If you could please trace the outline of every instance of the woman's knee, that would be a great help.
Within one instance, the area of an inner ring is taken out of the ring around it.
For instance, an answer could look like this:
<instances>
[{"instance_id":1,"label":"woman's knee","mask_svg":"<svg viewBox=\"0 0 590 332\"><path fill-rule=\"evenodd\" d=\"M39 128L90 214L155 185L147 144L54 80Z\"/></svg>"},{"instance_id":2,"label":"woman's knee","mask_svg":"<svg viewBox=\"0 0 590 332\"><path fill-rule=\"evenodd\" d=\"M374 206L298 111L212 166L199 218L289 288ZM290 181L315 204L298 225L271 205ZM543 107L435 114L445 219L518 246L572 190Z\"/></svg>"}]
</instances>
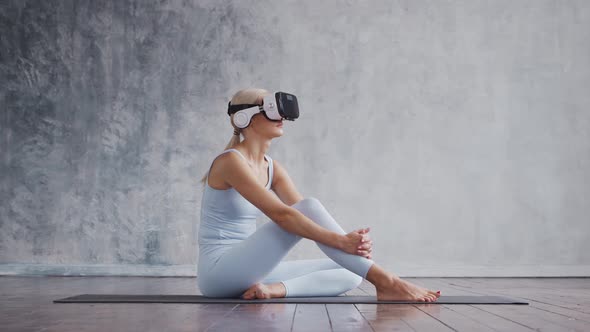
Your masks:
<instances>
[{"instance_id":1,"label":"woman's knee","mask_svg":"<svg viewBox=\"0 0 590 332\"><path fill-rule=\"evenodd\" d=\"M342 233L344 232L328 211L320 201L320 200L314 197L307 197L292 206L304 215L316 223L324 227L336 232Z\"/></svg>"},{"instance_id":2,"label":"woman's knee","mask_svg":"<svg viewBox=\"0 0 590 332\"><path fill-rule=\"evenodd\" d=\"M324 208L321 202L317 198L313 197L306 197L293 205L291 206L299 210L304 209L311 209L320 207Z\"/></svg>"}]
</instances>

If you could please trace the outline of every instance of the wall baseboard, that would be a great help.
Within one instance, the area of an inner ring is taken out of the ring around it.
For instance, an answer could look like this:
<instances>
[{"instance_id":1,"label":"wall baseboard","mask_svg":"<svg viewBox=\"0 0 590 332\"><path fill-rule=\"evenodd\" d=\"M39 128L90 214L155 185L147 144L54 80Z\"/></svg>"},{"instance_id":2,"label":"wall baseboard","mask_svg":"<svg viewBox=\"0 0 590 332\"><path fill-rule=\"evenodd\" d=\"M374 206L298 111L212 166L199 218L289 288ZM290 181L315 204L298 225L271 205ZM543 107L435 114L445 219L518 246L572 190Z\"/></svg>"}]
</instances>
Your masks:
<instances>
[{"instance_id":1,"label":"wall baseboard","mask_svg":"<svg viewBox=\"0 0 590 332\"><path fill-rule=\"evenodd\" d=\"M108 276L127 276L180 277L195 277L197 269L196 265L143 265L121 264L86 264L82 265L60 264L0 264L0 275L9 276Z\"/></svg>"},{"instance_id":2,"label":"wall baseboard","mask_svg":"<svg viewBox=\"0 0 590 332\"><path fill-rule=\"evenodd\" d=\"M398 264L394 266L385 266L386 269L393 272L401 277L590 277L590 265L493 265L439 265L421 265Z\"/></svg>"},{"instance_id":3,"label":"wall baseboard","mask_svg":"<svg viewBox=\"0 0 590 332\"><path fill-rule=\"evenodd\" d=\"M196 277L196 265L111 265L107 264L85 265L26 264L0 264L0 276L133 276L156 277ZM466 265L456 266L446 265L426 267L422 266L398 264L395 268L385 267L400 277L590 277L590 265L532 265L494 266L470 266Z\"/></svg>"}]
</instances>

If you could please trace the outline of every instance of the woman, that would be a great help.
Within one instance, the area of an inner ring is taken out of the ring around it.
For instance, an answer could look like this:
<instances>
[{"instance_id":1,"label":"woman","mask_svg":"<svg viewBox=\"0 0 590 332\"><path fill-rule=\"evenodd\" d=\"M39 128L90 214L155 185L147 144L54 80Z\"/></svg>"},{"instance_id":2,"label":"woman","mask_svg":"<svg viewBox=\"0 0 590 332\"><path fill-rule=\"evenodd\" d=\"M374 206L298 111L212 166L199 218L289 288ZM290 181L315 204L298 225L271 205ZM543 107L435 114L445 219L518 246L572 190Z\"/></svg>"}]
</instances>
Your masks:
<instances>
[{"instance_id":1,"label":"woman","mask_svg":"<svg viewBox=\"0 0 590 332\"><path fill-rule=\"evenodd\" d=\"M234 123L234 114L230 114L234 135L227 147L212 163L208 172L202 180L204 186L199 233L198 285L203 295L213 297L241 297L245 299L312 296L336 296L357 287L364 278L376 286L378 300L405 300L431 302L440 297L440 292L435 292L412 284L386 271L371 260L372 244L368 234L369 228L346 233L331 216L319 200L312 197L303 198L294 185L283 165L266 155L272 139L283 135L282 121L272 120L262 113L256 113L246 127L240 130ZM329 258L312 260L282 261L288 252L301 238L312 239ZM269 93L262 89L247 89L237 92L231 99L230 105L249 104L262 105L263 97ZM273 220L256 229L256 216L263 213ZM240 142L240 133L245 137Z\"/></svg>"}]
</instances>

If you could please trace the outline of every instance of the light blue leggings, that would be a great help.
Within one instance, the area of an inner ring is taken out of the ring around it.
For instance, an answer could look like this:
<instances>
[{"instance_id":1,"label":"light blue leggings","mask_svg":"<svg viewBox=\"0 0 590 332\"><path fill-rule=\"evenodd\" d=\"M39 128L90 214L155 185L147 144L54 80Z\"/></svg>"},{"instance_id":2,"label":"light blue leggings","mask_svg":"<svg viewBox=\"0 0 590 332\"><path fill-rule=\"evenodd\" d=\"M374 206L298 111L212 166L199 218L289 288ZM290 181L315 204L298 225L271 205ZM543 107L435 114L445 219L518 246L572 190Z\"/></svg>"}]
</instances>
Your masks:
<instances>
[{"instance_id":1,"label":"light blue leggings","mask_svg":"<svg viewBox=\"0 0 590 332\"><path fill-rule=\"evenodd\" d=\"M250 236L238 244L202 246L200 254L198 284L203 295L211 297L239 297L251 286L258 282L269 283L282 282L286 288L288 297L336 296L359 286L374 261L357 255L352 255L337 249L318 243L319 248L330 258L280 262L302 237L288 232L270 220L259 228ZM292 206L320 226L341 234L346 234L317 198L310 197L302 200Z\"/></svg>"}]
</instances>

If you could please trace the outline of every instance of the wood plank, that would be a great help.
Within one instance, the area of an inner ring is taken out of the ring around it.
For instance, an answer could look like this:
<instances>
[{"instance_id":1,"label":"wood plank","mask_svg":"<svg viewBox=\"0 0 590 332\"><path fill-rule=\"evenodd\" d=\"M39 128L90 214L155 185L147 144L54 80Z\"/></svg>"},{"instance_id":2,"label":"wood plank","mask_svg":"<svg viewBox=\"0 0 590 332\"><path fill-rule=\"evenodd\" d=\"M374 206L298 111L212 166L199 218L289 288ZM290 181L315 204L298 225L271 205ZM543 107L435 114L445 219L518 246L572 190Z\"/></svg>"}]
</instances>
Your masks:
<instances>
[{"instance_id":1,"label":"wood plank","mask_svg":"<svg viewBox=\"0 0 590 332\"><path fill-rule=\"evenodd\" d=\"M588 324L559 315L541 311L533 307L517 306L510 306L478 305L477 308L518 323L538 331L588 331Z\"/></svg>"},{"instance_id":2,"label":"wood plank","mask_svg":"<svg viewBox=\"0 0 590 332\"><path fill-rule=\"evenodd\" d=\"M589 327L588 322L584 321L580 321L570 316L555 313L537 308L533 305L529 306L508 306L486 305L477 305L476 308L482 310L533 329L542 329L554 331L563 331L570 330L577 331L586 331ZM485 294L494 293L501 295L509 295L499 292L491 291L487 286ZM465 290L464 293L485 293L475 290ZM481 285L482 288L487 285Z\"/></svg>"},{"instance_id":3,"label":"wood plank","mask_svg":"<svg viewBox=\"0 0 590 332\"><path fill-rule=\"evenodd\" d=\"M371 326L358 310L354 304L330 304L326 306L331 325L334 331L349 331L353 330L362 331L368 331L372 330Z\"/></svg>"},{"instance_id":4,"label":"wood plank","mask_svg":"<svg viewBox=\"0 0 590 332\"><path fill-rule=\"evenodd\" d=\"M453 331L451 328L435 318L420 310L413 305L385 304L357 304L356 306L375 331L382 331L389 330L393 327L397 329L410 331L414 330L419 331Z\"/></svg>"},{"instance_id":5,"label":"wood plank","mask_svg":"<svg viewBox=\"0 0 590 332\"><path fill-rule=\"evenodd\" d=\"M130 329L140 331L146 330L163 331L204 331L214 323L223 318L235 305L228 304L220 305L210 305L200 304L196 305L182 304L125 303L123 304L65 304L71 307L66 311L62 308L59 313L40 313L37 319L44 322L43 327L48 331L96 331L98 326L103 331L114 331ZM47 316L60 317L57 321L46 320Z\"/></svg>"},{"instance_id":6,"label":"wood plank","mask_svg":"<svg viewBox=\"0 0 590 332\"><path fill-rule=\"evenodd\" d=\"M472 320L477 323L474 324L484 326L476 329L469 328L466 330L484 330L488 327L494 330L505 331L530 331L530 328L502 317L477 309L478 305L438 305L444 313L453 312L463 316L465 320ZM481 294L450 287L439 279L431 278L425 278L425 280L419 280L420 284L428 288L440 290L445 295L466 295ZM449 313L446 317L439 317L443 322L452 327L459 330L463 330L462 324L467 324L459 320L460 316L453 315ZM423 306L436 306L427 304ZM450 314L451 320L447 319Z\"/></svg>"},{"instance_id":7,"label":"wood plank","mask_svg":"<svg viewBox=\"0 0 590 332\"><path fill-rule=\"evenodd\" d=\"M0 329L10 331L97 331L121 330L128 331L161 330L174 332L220 330L299 330L305 328L325 331L336 330L410 331L419 330L471 330L528 331L532 329L590 331L590 278L403 278L408 281L434 290L441 289L443 295L498 295L524 299L530 302L531 306L495 305L448 305L432 304L410 305L371 304L341 305L305 304L310 308L296 321L297 305L292 303L290 308L280 310L275 304L260 304L239 306L235 304L161 304L155 303L111 304L107 303L87 304L54 304L52 300L85 293L178 294L199 294L195 278L95 277L11 277L0 277ZM350 291L347 295L375 295L375 288L365 280L357 289ZM315 321L305 317L320 316ZM298 327L295 322L303 324Z\"/></svg>"},{"instance_id":8,"label":"wood plank","mask_svg":"<svg viewBox=\"0 0 590 332\"><path fill-rule=\"evenodd\" d=\"M272 304L240 304L226 316L219 320L207 329L207 331L280 331L291 330L293 323L293 319L295 312L296 304L288 303L274 303Z\"/></svg>"},{"instance_id":9,"label":"wood plank","mask_svg":"<svg viewBox=\"0 0 590 332\"><path fill-rule=\"evenodd\" d=\"M217 322L224 319L225 317L238 307L238 305L232 304L209 304L201 306L201 305L196 307L188 305L184 306L189 309L189 313L185 319L168 325L168 329L164 327L162 331L170 329L170 326L181 325L190 327L194 331L205 331Z\"/></svg>"},{"instance_id":10,"label":"wood plank","mask_svg":"<svg viewBox=\"0 0 590 332\"><path fill-rule=\"evenodd\" d=\"M548 296L541 296L538 289L534 288L527 288L517 285L515 289L505 288L496 289L490 287L484 283L477 283L477 288L473 286L470 280L462 280L460 281L455 281L452 287L460 287L473 293L481 294L481 293L502 295L520 298L529 301L531 306L554 313L565 315L572 318L579 319L590 322L589 306L581 305L572 305L568 303L564 303L559 297L553 297L549 294ZM568 279L562 279L567 288ZM576 300L576 293L569 295ZM554 292L561 292L561 289L555 289ZM482 288L486 291L481 291ZM496 287L498 287L496 282Z\"/></svg>"},{"instance_id":11,"label":"wood plank","mask_svg":"<svg viewBox=\"0 0 590 332\"><path fill-rule=\"evenodd\" d=\"M451 283L456 282L460 283L467 282L474 285L484 285L498 289L502 288L509 289L533 287L536 288L543 288L552 290L557 288L564 289L574 289L579 290L581 289L590 290L590 278L537 278L533 277L529 278L489 278L481 277L479 278L439 278Z\"/></svg>"},{"instance_id":12,"label":"wood plank","mask_svg":"<svg viewBox=\"0 0 590 332\"><path fill-rule=\"evenodd\" d=\"M330 321L325 304L297 304L295 311L292 328L292 332L323 331L332 331Z\"/></svg>"},{"instance_id":13,"label":"wood plank","mask_svg":"<svg viewBox=\"0 0 590 332\"><path fill-rule=\"evenodd\" d=\"M400 305L390 306L390 308L378 308L377 305L360 305L355 305L363 317L369 324L374 332L388 331L411 332L416 331L402 318L405 316L411 315L416 309L409 305Z\"/></svg>"},{"instance_id":14,"label":"wood plank","mask_svg":"<svg viewBox=\"0 0 590 332\"><path fill-rule=\"evenodd\" d=\"M541 310L561 315L570 318L581 320L590 323L590 314L583 312L563 307L536 301L530 300L530 305ZM590 325L589 328L590 331Z\"/></svg>"},{"instance_id":15,"label":"wood plank","mask_svg":"<svg viewBox=\"0 0 590 332\"><path fill-rule=\"evenodd\" d=\"M445 308L463 316L467 319L475 320L480 324L491 328L498 331L523 332L531 331L531 329L521 324L485 311L478 309L479 305L454 305L450 306L445 306Z\"/></svg>"},{"instance_id":16,"label":"wood plank","mask_svg":"<svg viewBox=\"0 0 590 332\"><path fill-rule=\"evenodd\" d=\"M403 318L406 323L411 326L414 330L419 331L456 331L444 322L432 316L426 314L423 311L419 310L420 312L424 313L424 315L416 317Z\"/></svg>"},{"instance_id":17,"label":"wood plank","mask_svg":"<svg viewBox=\"0 0 590 332\"><path fill-rule=\"evenodd\" d=\"M460 331L495 331L494 329L474 318L461 314L449 308L450 306L431 304L415 305L416 308L422 311L453 329Z\"/></svg>"}]
</instances>

